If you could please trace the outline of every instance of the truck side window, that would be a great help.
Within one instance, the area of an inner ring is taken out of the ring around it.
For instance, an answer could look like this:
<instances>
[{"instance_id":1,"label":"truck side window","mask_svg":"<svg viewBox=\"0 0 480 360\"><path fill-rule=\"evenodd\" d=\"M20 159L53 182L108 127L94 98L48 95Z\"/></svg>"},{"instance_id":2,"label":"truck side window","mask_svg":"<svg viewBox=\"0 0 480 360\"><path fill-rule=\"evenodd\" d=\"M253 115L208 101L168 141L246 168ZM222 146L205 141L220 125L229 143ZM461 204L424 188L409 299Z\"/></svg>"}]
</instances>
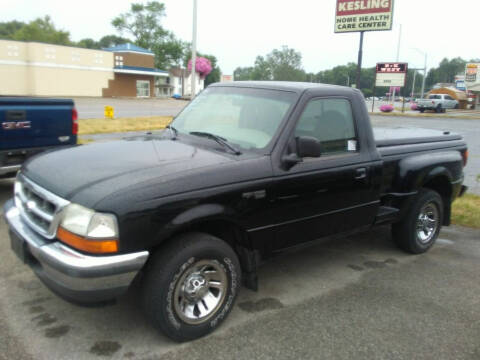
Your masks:
<instances>
[{"instance_id":1,"label":"truck side window","mask_svg":"<svg viewBox=\"0 0 480 360\"><path fill-rule=\"evenodd\" d=\"M355 129L351 106L349 101L345 99L314 99L308 104L302 114L297 124L295 131L295 136L306 136L315 137L321 143L322 149L322 154L339 154L358 150L356 139Z\"/></svg>"}]
</instances>

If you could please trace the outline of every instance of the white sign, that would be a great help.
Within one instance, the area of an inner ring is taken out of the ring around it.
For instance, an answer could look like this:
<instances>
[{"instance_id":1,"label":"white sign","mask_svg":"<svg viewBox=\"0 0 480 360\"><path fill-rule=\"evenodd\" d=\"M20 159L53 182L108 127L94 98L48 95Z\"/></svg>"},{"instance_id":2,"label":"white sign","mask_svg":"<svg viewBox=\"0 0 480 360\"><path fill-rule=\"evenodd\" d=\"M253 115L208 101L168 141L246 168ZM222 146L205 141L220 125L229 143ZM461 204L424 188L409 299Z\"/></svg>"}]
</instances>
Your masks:
<instances>
[{"instance_id":1,"label":"white sign","mask_svg":"<svg viewBox=\"0 0 480 360\"><path fill-rule=\"evenodd\" d=\"M380 87L384 87L397 86L401 87L405 86L406 76L408 69L408 63L377 63L376 70L376 77L375 86Z\"/></svg>"},{"instance_id":2,"label":"white sign","mask_svg":"<svg viewBox=\"0 0 480 360\"><path fill-rule=\"evenodd\" d=\"M335 33L367 31L378 31L391 30L393 21L393 0L337 0L336 8L335 27Z\"/></svg>"}]
</instances>

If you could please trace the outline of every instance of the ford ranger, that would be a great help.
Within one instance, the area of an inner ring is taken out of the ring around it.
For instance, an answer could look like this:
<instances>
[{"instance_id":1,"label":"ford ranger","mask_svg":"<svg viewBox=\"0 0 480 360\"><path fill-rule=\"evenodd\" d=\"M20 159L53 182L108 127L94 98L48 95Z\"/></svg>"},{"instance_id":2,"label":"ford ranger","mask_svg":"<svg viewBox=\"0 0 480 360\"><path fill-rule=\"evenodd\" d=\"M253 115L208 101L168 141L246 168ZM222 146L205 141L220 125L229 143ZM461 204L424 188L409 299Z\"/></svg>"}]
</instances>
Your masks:
<instances>
[{"instance_id":1,"label":"ford ranger","mask_svg":"<svg viewBox=\"0 0 480 360\"><path fill-rule=\"evenodd\" d=\"M356 89L323 84L276 82L234 82L211 85L192 101L165 130L112 142L92 144L43 154L26 162L15 180L14 197L4 205L4 215L9 226L12 249L51 290L68 300L79 303L104 301L120 296L136 280L141 286L141 296L147 316L157 328L176 341L192 340L213 331L228 315L242 284L251 289L257 289L256 269L260 262L276 252L321 238L362 231L381 224L391 224L393 238L400 248L412 254L424 253L434 245L442 225L449 225L452 201L463 193L463 168L467 161L467 147L461 136L447 132L416 129L372 129L362 93Z\"/></svg>"},{"instance_id":2,"label":"ford ranger","mask_svg":"<svg viewBox=\"0 0 480 360\"><path fill-rule=\"evenodd\" d=\"M21 165L28 157L49 149L76 144L77 140L77 112L71 99L55 99L20 97L0 97L0 178L15 176Z\"/></svg>"}]
</instances>

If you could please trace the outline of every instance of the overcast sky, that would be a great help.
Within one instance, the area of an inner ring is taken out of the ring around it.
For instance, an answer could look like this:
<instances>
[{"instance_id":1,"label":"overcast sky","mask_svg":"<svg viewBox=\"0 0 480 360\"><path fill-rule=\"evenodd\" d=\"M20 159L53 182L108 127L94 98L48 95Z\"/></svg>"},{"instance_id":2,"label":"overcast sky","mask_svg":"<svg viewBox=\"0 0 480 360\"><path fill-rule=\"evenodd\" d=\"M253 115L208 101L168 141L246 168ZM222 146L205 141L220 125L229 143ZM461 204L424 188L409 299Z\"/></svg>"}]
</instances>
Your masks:
<instances>
[{"instance_id":1,"label":"overcast sky","mask_svg":"<svg viewBox=\"0 0 480 360\"><path fill-rule=\"evenodd\" d=\"M257 55L265 55L273 49L286 45L302 52L304 69L309 72L316 72L341 64L357 61L359 33L333 34L336 0L236 0L198 0L198 49L202 52L215 55L224 74L231 74L236 67L252 65ZM480 58L480 0L395 0L393 31L365 32L363 66L373 66L377 62L396 60L400 24L402 23L400 61L408 62L410 67L423 67L423 55L413 48L417 48L428 54L428 67L436 66L445 57ZM104 35L116 33L110 22L115 16L129 10L131 0L83 0L79 1L63 0L0 0L0 22L15 20L27 21L50 14L57 28L69 31L72 40L77 41L83 38L99 39ZM192 31L192 0L164 0L167 15L163 22L164 26L185 41L191 41Z\"/></svg>"}]
</instances>

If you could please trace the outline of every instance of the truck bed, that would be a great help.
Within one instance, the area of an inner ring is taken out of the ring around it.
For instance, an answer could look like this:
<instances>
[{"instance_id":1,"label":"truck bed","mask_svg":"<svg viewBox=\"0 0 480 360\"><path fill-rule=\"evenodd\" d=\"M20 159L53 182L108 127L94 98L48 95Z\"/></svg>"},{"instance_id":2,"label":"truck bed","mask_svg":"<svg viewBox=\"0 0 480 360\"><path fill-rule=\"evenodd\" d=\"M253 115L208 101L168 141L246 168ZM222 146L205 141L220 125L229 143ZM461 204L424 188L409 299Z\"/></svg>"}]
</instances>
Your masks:
<instances>
[{"instance_id":1,"label":"truck bed","mask_svg":"<svg viewBox=\"0 0 480 360\"><path fill-rule=\"evenodd\" d=\"M373 128L374 137L377 148L407 145L413 144L434 143L448 141L462 140L461 135L444 131L419 128L403 128L399 127L397 128Z\"/></svg>"}]
</instances>

